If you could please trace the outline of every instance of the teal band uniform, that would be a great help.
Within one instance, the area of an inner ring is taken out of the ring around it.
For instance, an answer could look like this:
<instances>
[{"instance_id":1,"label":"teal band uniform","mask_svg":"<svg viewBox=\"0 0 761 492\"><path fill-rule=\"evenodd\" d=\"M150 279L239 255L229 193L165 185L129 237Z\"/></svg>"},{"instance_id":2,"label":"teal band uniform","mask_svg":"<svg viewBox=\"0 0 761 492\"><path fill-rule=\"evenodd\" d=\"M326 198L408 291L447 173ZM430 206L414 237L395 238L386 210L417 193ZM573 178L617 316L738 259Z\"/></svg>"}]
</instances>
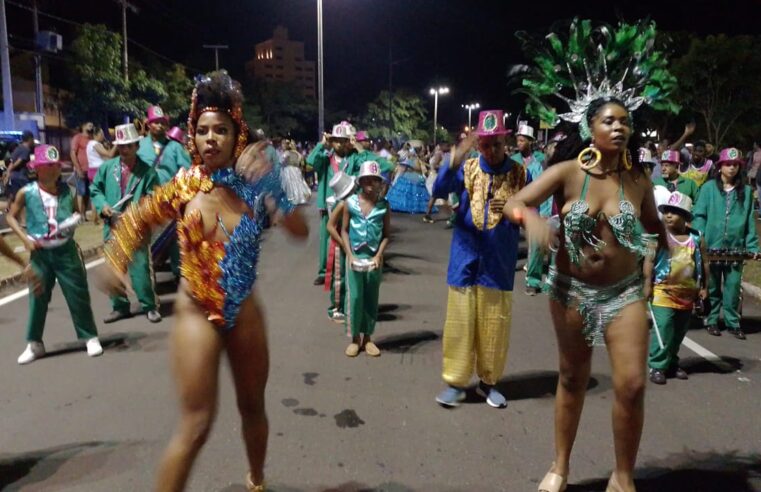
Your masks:
<instances>
[{"instance_id":1,"label":"teal band uniform","mask_svg":"<svg viewBox=\"0 0 761 492\"><path fill-rule=\"evenodd\" d=\"M72 319L78 339L86 340L97 336L97 330L92 311L85 267L78 247L74 239L69 241L55 248L34 250L30 256L30 264L42 282L42 293L38 296L30 291L29 298L30 315L27 324L27 341L42 342L48 307L55 281L60 285ZM48 219L45 212L37 183L33 182L24 187L27 230L32 236L42 236L48 233ZM59 183L58 204L56 219L60 223L74 214L73 196L68 186Z\"/></svg>"}]
</instances>

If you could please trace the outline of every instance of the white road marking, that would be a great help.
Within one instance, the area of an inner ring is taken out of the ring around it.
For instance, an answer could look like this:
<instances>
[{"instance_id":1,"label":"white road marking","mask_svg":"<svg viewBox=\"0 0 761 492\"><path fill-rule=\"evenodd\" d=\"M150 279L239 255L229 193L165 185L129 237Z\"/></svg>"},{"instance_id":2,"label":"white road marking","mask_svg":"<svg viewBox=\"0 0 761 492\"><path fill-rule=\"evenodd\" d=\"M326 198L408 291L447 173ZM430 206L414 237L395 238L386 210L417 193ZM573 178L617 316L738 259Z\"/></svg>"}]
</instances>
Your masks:
<instances>
[{"instance_id":1,"label":"white road marking","mask_svg":"<svg viewBox=\"0 0 761 492\"><path fill-rule=\"evenodd\" d=\"M698 355L710 362L724 364L721 358L712 352L702 346L688 337L684 337L682 344L691 350Z\"/></svg>"},{"instance_id":2,"label":"white road marking","mask_svg":"<svg viewBox=\"0 0 761 492\"><path fill-rule=\"evenodd\" d=\"M0 306L5 305L19 299L27 296L29 292L28 287L19 291L9 295L0 299ZM85 265L85 268L88 270L104 263L105 260L103 258L99 258L90 262Z\"/></svg>"}]
</instances>

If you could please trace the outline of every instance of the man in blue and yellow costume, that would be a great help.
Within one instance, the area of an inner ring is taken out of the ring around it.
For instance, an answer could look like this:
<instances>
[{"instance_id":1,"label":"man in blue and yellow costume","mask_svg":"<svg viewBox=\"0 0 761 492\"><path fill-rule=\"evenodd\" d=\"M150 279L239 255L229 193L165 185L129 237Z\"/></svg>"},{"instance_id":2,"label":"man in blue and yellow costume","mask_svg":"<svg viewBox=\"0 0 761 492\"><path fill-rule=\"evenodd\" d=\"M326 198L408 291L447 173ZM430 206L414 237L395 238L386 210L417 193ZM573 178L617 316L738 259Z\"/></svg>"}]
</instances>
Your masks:
<instances>
[{"instance_id":1,"label":"man in blue and yellow costume","mask_svg":"<svg viewBox=\"0 0 761 492\"><path fill-rule=\"evenodd\" d=\"M449 287L447 313L443 337L443 380L449 386L436 397L436 401L445 407L455 407L466 398L465 388L469 385L474 366L480 381L475 391L492 407L501 408L507 405L506 398L494 387L501 377L506 363L511 319L512 295L520 229L503 218L502 210L508 199L527 184L527 169L506 156L505 139L509 132L504 127L502 110L488 110L480 112L478 129L457 147L449 165L440 169L434 188L434 196L445 196L449 193L456 193L460 203L454 227L447 278ZM463 162L463 158L477 140L480 155Z\"/></svg>"}]
</instances>

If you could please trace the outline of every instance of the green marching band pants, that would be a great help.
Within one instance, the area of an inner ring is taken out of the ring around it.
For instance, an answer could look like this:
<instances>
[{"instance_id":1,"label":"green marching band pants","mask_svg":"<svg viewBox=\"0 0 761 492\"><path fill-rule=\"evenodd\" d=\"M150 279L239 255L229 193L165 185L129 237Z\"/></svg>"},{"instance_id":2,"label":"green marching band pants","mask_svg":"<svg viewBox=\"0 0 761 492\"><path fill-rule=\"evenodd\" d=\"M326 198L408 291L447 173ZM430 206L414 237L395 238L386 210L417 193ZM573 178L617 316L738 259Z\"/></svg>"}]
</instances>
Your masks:
<instances>
[{"instance_id":1,"label":"green marching band pants","mask_svg":"<svg viewBox=\"0 0 761 492\"><path fill-rule=\"evenodd\" d=\"M710 264L709 269L710 280L708 289L710 310L705 320L705 324L709 326L718 324L720 311L723 306L724 325L731 330L736 330L740 328L740 296L743 265Z\"/></svg>"},{"instance_id":2,"label":"green marching band pants","mask_svg":"<svg viewBox=\"0 0 761 492\"><path fill-rule=\"evenodd\" d=\"M329 218L327 211L322 211L320 211L319 252L318 277L324 277L326 273L327 257L328 251L329 235L327 231L327 225Z\"/></svg>"},{"instance_id":3,"label":"green marching band pants","mask_svg":"<svg viewBox=\"0 0 761 492\"><path fill-rule=\"evenodd\" d=\"M679 360L678 352L689 327L692 314L691 310L681 310L665 307L650 305L653 317L653 330L658 330L658 334L654 333L650 337L649 360L649 368L665 371L676 368ZM658 335L665 346L661 348Z\"/></svg>"},{"instance_id":4,"label":"green marching band pants","mask_svg":"<svg viewBox=\"0 0 761 492\"><path fill-rule=\"evenodd\" d=\"M73 239L66 243L53 249L39 249L32 252L30 256L30 265L41 279L43 286L43 291L38 297L30 290L29 299L30 315L27 324L27 341L41 342L44 330L47 313L52 291L56 280L60 285L72 319L78 338L84 340L97 337L97 331L91 306L85 267L78 246Z\"/></svg>"},{"instance_id":5,"label":"green marching band pants","mask_svg":"<svg viewBox=\"0 0 761 492\"><path fill-rule=\"evenodd\" d=\"M153 274L150 256L149 246L144 246L134 252L133 260L128 269L129 276L132 287L144 312L155 310L158 304L153 285ZM129 313L130 309L130 303L128 297L121 295L110 297L113 310L122 313Z\"/></svg>"},{"instance_id":6,"label":"green marching band pants","mask_svg":"<svg viewBox=\"0 0 761 492\"><path fill-rule=\"evenodd\" d=\"M361 334L371 336L374 332L378 313L379 291L382 278L382 268L364 272L359 272L347 267L348 275L349 301L349 311L347 315L347 323L352 337L357 337ZM359 254L357 258L368 259L372 256Z\"/></svg>"}]
</instances>

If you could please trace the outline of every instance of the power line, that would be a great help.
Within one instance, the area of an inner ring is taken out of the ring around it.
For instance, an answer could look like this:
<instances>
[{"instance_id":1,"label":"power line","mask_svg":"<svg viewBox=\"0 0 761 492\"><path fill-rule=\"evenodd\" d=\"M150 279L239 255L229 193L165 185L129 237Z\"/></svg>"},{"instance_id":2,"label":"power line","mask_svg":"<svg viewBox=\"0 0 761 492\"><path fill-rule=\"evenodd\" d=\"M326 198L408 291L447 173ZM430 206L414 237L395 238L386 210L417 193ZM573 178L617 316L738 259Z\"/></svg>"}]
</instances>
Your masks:
<instances>
[{"instance_id":1,"label":"power line","mask_svg":"<svg viewBox=\"0 0 761 492\"><path fill-rule=\"evenodd\" d=\"M201 72L203 71L195 67L191 67L185 64L172 59L169 57L160 53L133 39L128 39L128 42L160 58L165 61L178 64L191 71ZM61 22L80 27L84 26L84 24L76 21L38 10L38 14ZM10 0L6 0L6 4L32 12L34 12L32 8L26 5Z\"/></svg>"}]
</instances>

